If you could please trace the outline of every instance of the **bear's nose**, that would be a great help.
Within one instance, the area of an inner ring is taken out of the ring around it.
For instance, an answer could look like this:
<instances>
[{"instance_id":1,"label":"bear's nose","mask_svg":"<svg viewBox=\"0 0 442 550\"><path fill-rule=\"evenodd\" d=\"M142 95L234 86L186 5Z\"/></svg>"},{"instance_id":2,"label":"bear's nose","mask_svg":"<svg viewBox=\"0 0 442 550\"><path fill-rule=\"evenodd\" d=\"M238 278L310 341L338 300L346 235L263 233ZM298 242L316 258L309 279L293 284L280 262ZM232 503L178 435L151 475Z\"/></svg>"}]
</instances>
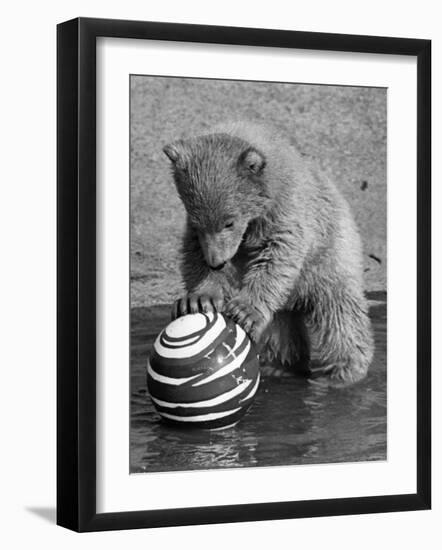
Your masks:
<instances>
[{"instance_id":1,"label":"bear's nose","mask_svg":"<svg viewBox=\"0 0 442 550\"><path fill-rule=\"evenodd\" d=\"M226 262L223 262L215 265L211 265L211 268L215 270L220 270L225 266Z\"/></svg>"}]
</instances>

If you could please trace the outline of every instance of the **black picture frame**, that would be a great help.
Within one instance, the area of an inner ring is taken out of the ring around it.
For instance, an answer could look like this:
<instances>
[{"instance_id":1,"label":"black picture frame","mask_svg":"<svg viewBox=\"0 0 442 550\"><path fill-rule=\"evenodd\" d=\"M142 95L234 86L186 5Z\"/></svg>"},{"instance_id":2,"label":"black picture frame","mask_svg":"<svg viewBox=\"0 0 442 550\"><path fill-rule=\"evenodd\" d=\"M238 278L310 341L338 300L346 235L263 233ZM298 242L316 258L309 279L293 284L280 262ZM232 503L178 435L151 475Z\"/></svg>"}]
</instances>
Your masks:
<instances>
[{"instance_id":1,"label":"black picture frame","mask_svg":"<svg viewBox=\"0 0 442 550\"><path fill-rule=\"evenodd\" d=\"M57 524L79 532L184 525L418 510L429 509L431 505L431 297L430 291L431 247L430 227L431 223L431 40L349 35L151 22L79 18L57 25L57 141L58 219L57 304L58 329L57 344ZM331 51L403 55L417 57L417 395L417 493L367 497L235 505L109 513L96 512L96 240L96 37L109 37L221 44L294 48Z\"/></svg>"}]
</instances>

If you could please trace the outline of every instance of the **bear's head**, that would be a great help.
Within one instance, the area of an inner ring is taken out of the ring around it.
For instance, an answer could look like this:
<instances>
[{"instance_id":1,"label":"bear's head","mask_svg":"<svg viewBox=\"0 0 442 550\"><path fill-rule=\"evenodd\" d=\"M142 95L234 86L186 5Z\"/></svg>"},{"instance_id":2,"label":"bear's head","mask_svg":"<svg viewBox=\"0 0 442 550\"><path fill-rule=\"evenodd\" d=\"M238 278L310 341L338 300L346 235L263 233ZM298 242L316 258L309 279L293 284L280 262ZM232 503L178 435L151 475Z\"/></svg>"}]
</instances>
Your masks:
<instances>
[{"instance_id":1,"label":"bear's head","mask_svg":"<svg viewBox=\"0 0 442 550\"><path fill-rule=\"evenodd\" d=\"M217 133L184 140L180 140L164 147L163 151L171 161L176 188L187 212L188 222L197 234L206 263L213 269L219 269L236 254L250 222L262 215L269 201L265 178L266 160L262 153L242 139L222 133Z\"/></svg>"}]
</instances>

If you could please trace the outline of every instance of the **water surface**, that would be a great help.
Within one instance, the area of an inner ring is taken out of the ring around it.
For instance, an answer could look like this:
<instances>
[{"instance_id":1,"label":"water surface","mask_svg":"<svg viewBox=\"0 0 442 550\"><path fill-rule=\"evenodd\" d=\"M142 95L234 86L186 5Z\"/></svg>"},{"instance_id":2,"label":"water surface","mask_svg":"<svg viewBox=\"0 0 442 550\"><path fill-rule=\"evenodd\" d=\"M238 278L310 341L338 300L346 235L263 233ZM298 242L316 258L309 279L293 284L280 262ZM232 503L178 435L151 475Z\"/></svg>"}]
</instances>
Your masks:
<instances>
[{"instance_id":1,"label":"water surface","mask_svg":"<svg viewBox=\"0 0 442 550\"><path fill-rule=\"evenodd\" d=\"M185 430L170 427L160 420L147 394L145 370L147 356L156 336L169 321L169 306L154 306L150 308L134 308L131 313L131 396L130 473L201 469L345 462L386 460L386 297L384 293L370 293L372 306L370 311L375 335L376 353L368 375L364 381L345 389L326 388L309 383L306 379L291 376L285 377L263 376L252 408L236 427L219 431Z\"/></svg>"}]
</instances>

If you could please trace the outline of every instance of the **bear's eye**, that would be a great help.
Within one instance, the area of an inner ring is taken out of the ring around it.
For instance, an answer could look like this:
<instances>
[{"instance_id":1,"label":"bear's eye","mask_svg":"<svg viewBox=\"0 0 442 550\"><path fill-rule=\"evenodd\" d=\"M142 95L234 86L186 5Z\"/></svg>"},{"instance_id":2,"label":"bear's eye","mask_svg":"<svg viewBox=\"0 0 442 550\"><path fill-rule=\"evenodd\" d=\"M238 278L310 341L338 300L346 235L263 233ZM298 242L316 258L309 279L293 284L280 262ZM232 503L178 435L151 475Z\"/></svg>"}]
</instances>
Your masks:
<instances>
[{"instance_id":1,"label":"bear's eye","mask_svg":"<svg viewBox=\"0 0 442 550\"><path fill-rule=\"evenodd\" d=\"M230 220L225 223L225 227L226 229L231 228L233 227L234 223L232 220Z\"/></svg>"}]
</instances>

